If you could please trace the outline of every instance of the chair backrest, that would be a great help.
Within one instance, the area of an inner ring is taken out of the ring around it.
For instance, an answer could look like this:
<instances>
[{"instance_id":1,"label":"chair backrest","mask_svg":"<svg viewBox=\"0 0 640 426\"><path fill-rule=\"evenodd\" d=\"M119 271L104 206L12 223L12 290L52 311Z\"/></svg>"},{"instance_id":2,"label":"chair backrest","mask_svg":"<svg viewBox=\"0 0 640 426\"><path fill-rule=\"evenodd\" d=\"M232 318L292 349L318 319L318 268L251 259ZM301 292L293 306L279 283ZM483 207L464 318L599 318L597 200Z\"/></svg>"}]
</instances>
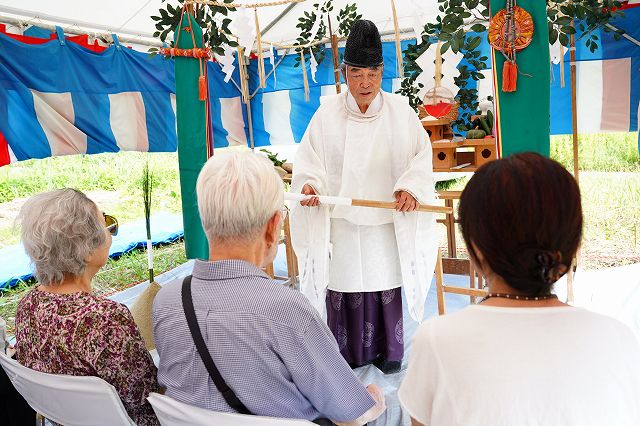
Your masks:
<instances>
[{"instance_id":1,"label":"chair backrest","mask_svg":"<svg viewBox=\"0 0 640 426\"><path fill-rule=\"evenodd\" d=\"M33 409L54 422L68 426L95 426L136 425L128 416L114 387L105 381L97 377L60 375L40 372L27 368L3 353L0 353L0 363L15 387Z\"/></svg>"},{"instance_id":2,"label":"chair backrest","mask_svg":"<svg viewBox=\"0 0 640 426\"><path fill-rule=\"evenodd\" d=\"M207 426L211 425L222 426L256 426L260 425L269 426L275 425L284 426L305 426L314 425L310 421L302 420L236 414L221 412L217 412L189 405L175 400L167 396L156 393L151 393L147 399L151 404L162 426Z\"/></svg>"}]
</instances>

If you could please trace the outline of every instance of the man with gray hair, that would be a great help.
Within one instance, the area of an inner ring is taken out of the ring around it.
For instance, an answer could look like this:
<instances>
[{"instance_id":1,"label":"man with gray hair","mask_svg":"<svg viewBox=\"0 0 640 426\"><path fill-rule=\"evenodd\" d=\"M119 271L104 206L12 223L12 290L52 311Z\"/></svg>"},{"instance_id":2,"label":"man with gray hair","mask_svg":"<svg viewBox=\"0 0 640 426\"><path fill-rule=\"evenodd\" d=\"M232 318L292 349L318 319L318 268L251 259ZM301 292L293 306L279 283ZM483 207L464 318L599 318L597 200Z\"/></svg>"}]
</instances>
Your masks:
<instances>
[{"instance_id":1,"label":"man with gray hair","mask_svg":"<svg viewBox=\"0 0 640 426\"><path fill-rule=\"evenodd\" d=\"M205 164L197 180L197 195L201 220L209 242L210 260L196 260L192 277L167 283L155 298L153 312L154 336L160 359L158 378L168 396L188 404L216 411L242 411L228 398L231 393L245 412L257 415L324 421L330 419L339 424L362 425L384 412L384 397L376 385L363 386L340 355L337 344L327 326L303 295L273 280L261 270L275 258L286 211L283 202L283 183L268 160L253 153L236 152L214 156ZM219 378L231 391L220 392ZM201 330L202 339L199 343L197 329ZM195 313L191 320L187 319L190 311ZM184 298L191 291L191 301Z\"/></svg>"}]
</instances>

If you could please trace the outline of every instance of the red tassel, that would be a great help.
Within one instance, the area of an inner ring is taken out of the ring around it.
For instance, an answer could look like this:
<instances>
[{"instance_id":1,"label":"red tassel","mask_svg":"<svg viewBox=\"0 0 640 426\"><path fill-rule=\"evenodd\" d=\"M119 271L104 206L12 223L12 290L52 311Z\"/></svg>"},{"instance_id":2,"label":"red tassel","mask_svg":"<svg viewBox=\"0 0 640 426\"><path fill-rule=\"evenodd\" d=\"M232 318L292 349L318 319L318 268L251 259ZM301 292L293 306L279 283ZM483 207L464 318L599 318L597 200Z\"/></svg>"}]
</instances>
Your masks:
<instances>
[{"instance_id":1,"label":"red tassel","mask_svg":"<svg viewBox=\"0 0 640 426\"><path fill-rule=\"evenodd\" d=\"M204 75L199 76L199 100L202 101L206 101L207 95L207 85L206 80Z\"/></svg>"},{"instance_id":2,"label":"red tassel","mask_svg":"<svg viewBox=\"0 0 640 426\"><path fill-rule=\"evenodd\" d=\"M502 91L505 92L516 92L517 82L518 70L516 62L506 61L503 68Z\"/></svg>"}]
</instances>

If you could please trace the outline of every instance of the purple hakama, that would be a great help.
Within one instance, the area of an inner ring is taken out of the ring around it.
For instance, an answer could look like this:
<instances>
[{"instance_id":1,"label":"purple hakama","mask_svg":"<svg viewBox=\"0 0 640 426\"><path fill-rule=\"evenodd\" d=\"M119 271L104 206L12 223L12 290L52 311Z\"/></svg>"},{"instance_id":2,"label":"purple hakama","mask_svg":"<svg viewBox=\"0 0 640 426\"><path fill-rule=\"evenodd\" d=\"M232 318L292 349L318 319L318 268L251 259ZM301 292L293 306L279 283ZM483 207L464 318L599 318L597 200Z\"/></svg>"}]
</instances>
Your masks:
<instances>
[{"instance_id":1,"label":"purple hakama","mask_svg":"<svg viewBox=\"0 0 640 426\"><path fill-rule=\"evenodd\" d=\"M340 351L347 362L353 367L357 367L371 363L383 361L401 362L404 352L403 329L402 293L401 286L390 290L371 292L358 292L346 293L328 290L326 300L328 325L337 340Z\"/></svg>"}]
</instances>

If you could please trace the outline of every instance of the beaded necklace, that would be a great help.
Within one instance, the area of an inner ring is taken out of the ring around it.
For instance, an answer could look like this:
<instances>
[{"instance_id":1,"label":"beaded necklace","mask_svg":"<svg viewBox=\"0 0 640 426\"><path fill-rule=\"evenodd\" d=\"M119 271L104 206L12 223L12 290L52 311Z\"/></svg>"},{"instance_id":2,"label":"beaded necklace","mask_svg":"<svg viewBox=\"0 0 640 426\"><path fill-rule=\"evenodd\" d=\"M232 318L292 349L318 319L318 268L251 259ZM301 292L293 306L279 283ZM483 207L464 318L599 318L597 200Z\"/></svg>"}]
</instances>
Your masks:
<instances>
[{"instance_id":1,"label":"beaded necklace","mask_svg":"<svg viewBox=\"0 0 640 426\"><path fill-rule=\"evenodd\" d=\"M557 295L553 294L544 295L538 296L531 296L515 295L507 293L489 293L484 297L483 297L479 303L483 302L490 298L503 298L515 300L534 301L546 300L553 299L557 299Z\"/></svg>"}]
</instances>

